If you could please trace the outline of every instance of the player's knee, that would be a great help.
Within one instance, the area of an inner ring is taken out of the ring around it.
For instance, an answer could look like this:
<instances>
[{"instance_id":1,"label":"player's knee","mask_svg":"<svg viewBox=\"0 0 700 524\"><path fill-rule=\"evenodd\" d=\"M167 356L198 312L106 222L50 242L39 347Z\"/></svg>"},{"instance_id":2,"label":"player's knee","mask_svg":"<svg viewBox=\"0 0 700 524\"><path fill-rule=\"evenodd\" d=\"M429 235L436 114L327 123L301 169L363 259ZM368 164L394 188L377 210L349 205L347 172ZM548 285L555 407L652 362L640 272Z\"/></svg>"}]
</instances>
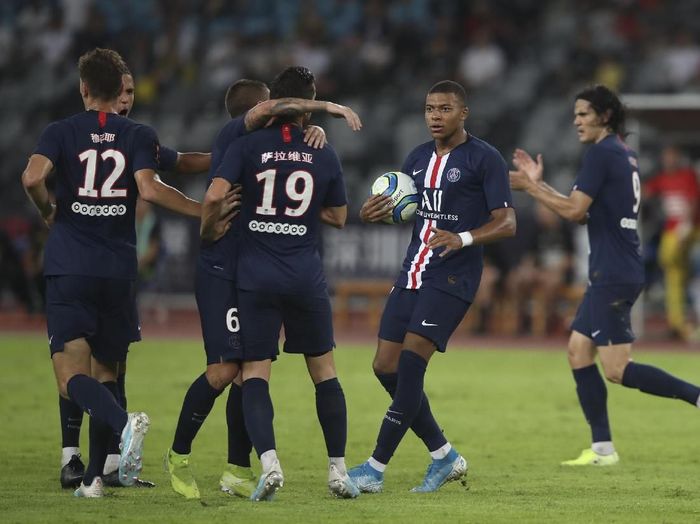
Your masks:
<instances>
[{"instance_id":1,"label":"player's knee","mask_svg":"<svg viewBox=\"0 0 700 524\"><path fill-rule=\"evenodd\" d=\"M233 363L223 363L219 364L214 364L207 366L206 375L207 380L211 387L219 391L223 389L233 382L239 370L237 365Z\"/></svg>"},{"instance_id":2,"label":"player's knee","mask_svg":"<svg viewBox=\"0 0 700 524\"><path fill-rule=\"evenodd\" d=\"M624 367L615 365L611 366L604 367L604 373L606 380L612 383L617 384L622 384L622 379L624 372Z\"/></svg>"},{"instance_id":3,"label":"player's knee","mask_svg":"<svg viewBox=\"0 0 700 524\"><path fill-rule=\"evenodd\" d=\"M375 357L375 358L372 364L374 375L382 375L392 373L396 373L397 369L397 363L383 358Z\"/></svg>"}]
</instances>

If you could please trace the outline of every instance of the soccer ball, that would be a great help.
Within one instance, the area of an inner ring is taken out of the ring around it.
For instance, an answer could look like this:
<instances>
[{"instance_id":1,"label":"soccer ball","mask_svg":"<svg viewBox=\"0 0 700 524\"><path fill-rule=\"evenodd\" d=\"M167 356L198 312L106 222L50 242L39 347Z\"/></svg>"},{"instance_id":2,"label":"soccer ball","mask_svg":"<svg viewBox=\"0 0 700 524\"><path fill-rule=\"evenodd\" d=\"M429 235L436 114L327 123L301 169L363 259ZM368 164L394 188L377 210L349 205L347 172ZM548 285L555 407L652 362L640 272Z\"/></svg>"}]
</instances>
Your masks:
<instances>
[{"instance_id":1,"label":"soccer ball","mask_svg":"<svg viewBox=\"0 0 700 524\"><path fill-rule=\"evenodd\" d=\"M392 212L392 216L384 219L384 222L392 224L408 222L414 218L419 200L419 196L413 179L407 174L400 172L389 172L381 175L375 180L371 187L371 194L375 195L379 194L391 197Z\"/></svg>"}]
</instances>

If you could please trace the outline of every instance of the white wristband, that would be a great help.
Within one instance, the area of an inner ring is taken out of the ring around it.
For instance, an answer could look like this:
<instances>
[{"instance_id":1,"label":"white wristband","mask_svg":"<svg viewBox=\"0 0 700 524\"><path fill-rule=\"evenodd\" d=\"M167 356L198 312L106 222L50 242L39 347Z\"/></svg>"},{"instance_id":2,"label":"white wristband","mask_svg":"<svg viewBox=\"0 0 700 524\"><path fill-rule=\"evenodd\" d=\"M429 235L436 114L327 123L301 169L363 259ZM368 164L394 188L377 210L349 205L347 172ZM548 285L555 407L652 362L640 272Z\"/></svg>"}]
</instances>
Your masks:
<instances>
[{"instance_id":1,"label":"white wristband","mask_svg":"<svg viewBox=\"0 0 700 524\"><path fill-rule=\"evenodd\" d=\"M461 239L462 243L462 247L464 247L469 246L473 244L473 238L472 234L468 231L463 232L457 234Z\"/></svg>"}]
</instances>

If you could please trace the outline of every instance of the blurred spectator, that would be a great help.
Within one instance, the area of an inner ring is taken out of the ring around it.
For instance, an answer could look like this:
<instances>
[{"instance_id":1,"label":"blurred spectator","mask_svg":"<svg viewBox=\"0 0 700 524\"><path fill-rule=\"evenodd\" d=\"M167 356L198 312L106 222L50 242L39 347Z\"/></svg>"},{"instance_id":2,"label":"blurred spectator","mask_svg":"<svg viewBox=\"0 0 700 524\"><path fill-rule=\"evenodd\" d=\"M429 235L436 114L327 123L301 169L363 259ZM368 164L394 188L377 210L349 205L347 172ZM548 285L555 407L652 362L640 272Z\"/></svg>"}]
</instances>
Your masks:
<instances>
[{"instance_id":1,"label":"blurred spectator","mask_svg":"<svg viewBox=\"0 0 700 524\"><path fill-rule=\"evenodd\" d=\"M494 41L488 28L484 27L478 29L474 35L470 44L463 52L459 62L458 75L468 89L494 83L504 76L507 63L504 52Z\"/></svg>"},{"instance_id":2,"label":"blurred spectator","mask_svg":"<svg viewBox=\"0 0 700 524\"><path fill-rule=\"evenodd\" d=\"M686 289L689 267L689 255L692 242L694 225L697 216L700 191L696 174L683 155L682 151L676 146L671 145L664 148L661 155L661 171L645 182L644 189L647 196L656 197L660 200L665 219L658 252L658 262L664 273L664 278L667 324L673 337L685 339L688 334L685 307L687 298Z\"/></svg>"},{"instance_id":3,"label":"blurred spectator","mask_svg":"<svg viewBox=\"0 0 700 524\"><path fill-rule=\"evenodd\" d=\"M139 289L149 289L155 284L154 277L157 272L159 262L161 259L161 235L160 222L151 204L143 199L137 198L136 213L135 211L137 246L138 274L140 283Z\"/></svg>"}]
</instances>

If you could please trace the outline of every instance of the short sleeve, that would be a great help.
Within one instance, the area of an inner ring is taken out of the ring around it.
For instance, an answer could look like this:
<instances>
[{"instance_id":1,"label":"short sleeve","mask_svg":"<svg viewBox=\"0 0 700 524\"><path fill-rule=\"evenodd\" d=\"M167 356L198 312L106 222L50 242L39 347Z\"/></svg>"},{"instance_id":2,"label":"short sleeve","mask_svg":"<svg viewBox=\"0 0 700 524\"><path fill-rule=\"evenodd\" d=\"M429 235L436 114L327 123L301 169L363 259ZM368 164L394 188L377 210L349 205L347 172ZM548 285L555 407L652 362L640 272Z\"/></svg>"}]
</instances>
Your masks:
<instances>
[{"instance_id":1,"label":"short sleeve","mask_svg":"<svg viewBox=\"0 0 700 524\"><path fill-rule=\"evenodd\" d=\"M590 197L595 200L606 176L605 156L603 151L598 149L594 146L587 151L583 159L581 168L574 183L573 190L581 191Z\"/></svg>"},{"instance_id":2,"label":"short sleeve","mask_svg":"<svg viewBox=\"0 0 700 524\"><path fill-rule=\"evenodd\" d=\"M502 156L495 150L490 150L484 157L482 166L483 186L487 207L489 211L496 209L512 207L512 197L507 165Z\"/></svg>"},{"instance_id":3,"label":"short sleeve","mask_svg":"<svg viewBox=\"0 0 700 524\"><path fill-rule=\"evenodd\" d=\"M176 170L177 161L178 157L178 152L174 150L164 146L160 146L159 153L158 169L161 171L165 171L172 172Z\"/></svg>"},{"instance_id":4,"label":"short sleeve","mask_svg":"<svg viewBox=\"0 0 700 524\"><path fill-rule=\"evenodd\" d=\"M238 183L241 179L243 166L243 139L237 139L228 146L222 160L212 178L220 177L232 184Z\"/></svg>"},{"instance_id":5,"label":"short sleeve","mask_svg":"<svg viewBox=\"0 0 700 524\"><path fill-rule=\"evenodd\" d=\"M330 152L333 153L329 157L329 167L334 174L330 182L327 193L323 201L323 207L339 207L347 204L347 197L341 165L336 153L331 148Z\"/></svg>"},{"instance_id":6,"label":"short sleeve","mask_svg":"<svg viewBox=\"0 0 700 524\"><path fill-rule=\"evenodd\" d=\"M134 173L143 169L148 169L157 170L159 163L158 159L159 155L160 145L155 130L148 126L140 126L136 129L133 144L133 152L132 165Z\"/></svg>"},{"instance_id":7,"label":"short sleeve","mask_svg":"<svg viewBox=\"0 0 700 524\"><path fill-rule=\"evenodd\" d=\"M54 122L45 128L40 137L36 147L33 153L42 155L48 158L55 166L61 154L61 141L60 122Z\"/></svg>"}]
</instances>

